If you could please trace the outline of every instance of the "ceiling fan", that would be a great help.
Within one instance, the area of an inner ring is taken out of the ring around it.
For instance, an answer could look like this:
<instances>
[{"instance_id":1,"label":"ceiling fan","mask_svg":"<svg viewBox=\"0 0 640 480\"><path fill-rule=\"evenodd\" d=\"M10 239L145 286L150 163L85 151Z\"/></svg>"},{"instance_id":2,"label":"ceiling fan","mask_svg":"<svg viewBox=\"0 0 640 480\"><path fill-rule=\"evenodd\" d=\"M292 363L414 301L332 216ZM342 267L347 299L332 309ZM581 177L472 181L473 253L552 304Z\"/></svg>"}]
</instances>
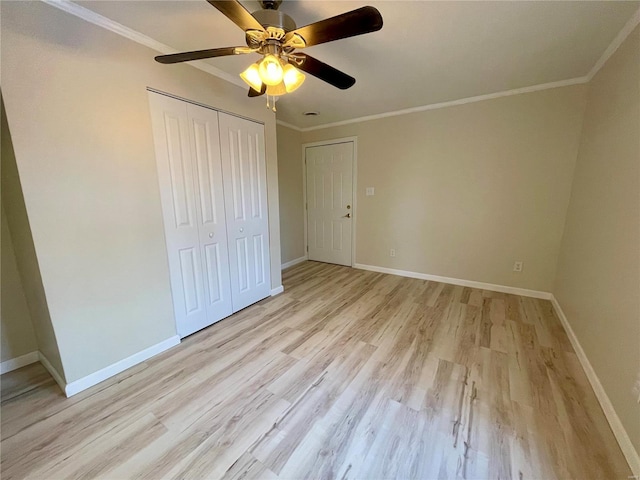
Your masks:
<instances>
[{"instance_id":1,"label":"ceiling fan","mask_svg":"<svg viewBox=\"0 0 640 480\"><path fill-rule=\"evenodd\" d=\"M249 86L249 98L267 94L267 106L275 110L275 98L284 94L294 92L303 82L305 77L300 70L312 75L340 89L347 89L355 84L354 78L304 53L296 51L303 48L376 31L381 29L383 24L382 16L376 8L369 6L363 7L317 22L298 28L292 18L278 9L283 0L260 0L262 9L252 13L236 0L206 0L244 31L247 46L217 48L156 56L155 60L164 64L170 64L216 57L242 54L255 53L262 55L262 59L252 65L239 75Z\"/></svg>"}]
</instances>

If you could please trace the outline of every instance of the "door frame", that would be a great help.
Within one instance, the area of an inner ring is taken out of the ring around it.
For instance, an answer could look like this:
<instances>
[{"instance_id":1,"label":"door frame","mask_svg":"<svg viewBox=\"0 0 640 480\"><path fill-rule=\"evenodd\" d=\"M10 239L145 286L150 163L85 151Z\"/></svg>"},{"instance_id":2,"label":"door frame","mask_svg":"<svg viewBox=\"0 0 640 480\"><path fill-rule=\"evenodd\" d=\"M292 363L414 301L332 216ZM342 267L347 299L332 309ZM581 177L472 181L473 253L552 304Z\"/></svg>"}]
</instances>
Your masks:
<instances>
[{"instance_id":1,"label":"door frame","mask_svg":"<svg viewBox=\"0 0 640 480\"><path fill-rule=\"evenodd\" d=\"M325 146L342 143L353 143L352 181L352 191L353 197L352 202L352 216L353 220L352 224L351 253L352 257L351 262L351 267L355 267L356 263L356 236L357 212L357 136L351 136L302 144L302 164L303 198L304 239L304 258L308 260L308 226L307 193L306 148L310 147Z\"/></svg>"}]
</instances>

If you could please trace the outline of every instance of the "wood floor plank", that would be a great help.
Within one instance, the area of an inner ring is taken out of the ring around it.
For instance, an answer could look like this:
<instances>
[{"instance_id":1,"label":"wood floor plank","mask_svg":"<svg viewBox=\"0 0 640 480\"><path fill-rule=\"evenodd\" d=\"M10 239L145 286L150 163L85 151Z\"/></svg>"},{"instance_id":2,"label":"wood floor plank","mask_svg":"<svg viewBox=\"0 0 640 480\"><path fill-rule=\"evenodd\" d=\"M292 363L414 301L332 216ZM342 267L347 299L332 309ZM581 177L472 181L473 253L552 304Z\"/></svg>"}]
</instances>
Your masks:
<instances>
[{"instance_id":1,"label":"wood floor plank","mask_svg":"<svg viewBox=\"0 0 640 480\"><path fill-rule=\"evenodd\" d=\"M284 293L260 302L189 337L178 346L67 400L39 363L2 376L0 466L3 479L43 478L122 479L128 478L327 479L416 478L489 478L546 479L627 478L631 473L566 334L549 301L390 275L313 262L303 262L283 272Z\"/></svg>"},{"instance_id":2,"label":"wood floor plank","mask_svg":"<svg viewBox=\"0 0 640 480\"><path fill-rule=\"evenodd\" d=\"M240 457L224 474L221 478L225 480L248 480L252 479L271 480L277 480L278 477L268 469L252 455L246 451Z\"/></svg>"},{"instance_id":3,"label":"wood floor plank","mask_svg":"<svg viewBox=\"0 0 640 480\"><path fill-rule=\"evenodd\" d=\"M14 375L3 377L0 383L0 393L2 405L8 405L10 402L16 404L17 402L10 401L22 396L28 397L28 392L39 387L47 387L56 383L43 366L39 362L24 367L16 371Z\"/></svg>"},{"instance_id":4,"label":"wood floor plank","mask_svg":"<svg viewBox=\"0 0 640 480\"><path fill-rule=\"evenodd\" d=\"M89 442L73 454L54 464L46 465L40 470L31 474L31 478L69 478L86 480L108 475L111 470L124 461L133 456L147 444L167 433L167 429L152 414L148 413L129 422L123 422L106 434L100 436L97 440Z\"/></svg>"}]
</instances>

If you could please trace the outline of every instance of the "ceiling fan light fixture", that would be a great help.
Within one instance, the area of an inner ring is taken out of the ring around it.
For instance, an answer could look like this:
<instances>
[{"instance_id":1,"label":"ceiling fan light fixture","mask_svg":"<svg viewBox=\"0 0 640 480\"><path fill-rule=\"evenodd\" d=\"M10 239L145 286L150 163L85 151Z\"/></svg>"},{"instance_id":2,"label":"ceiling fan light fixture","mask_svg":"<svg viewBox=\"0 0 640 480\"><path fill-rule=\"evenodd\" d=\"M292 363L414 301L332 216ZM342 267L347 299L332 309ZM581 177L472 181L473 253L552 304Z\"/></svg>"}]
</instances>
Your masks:
<instances>
[{"instance_id":1,"label":"ceiling fan light fixture","mask_svg":"<svg viewBox=\"0 0 640 480\"><path fill-rule=\"evenodd\" d=\"M258 67L260 78L267 86L274 86L278 85L282 82L284 73L281 61L279 58L272 54L268 54L263 58Z\"/></svg>"},{"instance_id":2,"label":"ceiling fan light fixture","mask_svg":"<svg viewBox=\"0 0 640 480\"><path fill-rule=\"evenodd\" d=\"M243 72L240 75L243 81L256 91L259 92L261 91L263 82L260 76L258 62L251 65Z\"/></svg>"},{"instance_id":3,"label":"ceiling fan light fixture","mask_svg":"<svg viewBox=\"0 0 640 480\"><path fill-rule=\"evenodd\" d=\"M287 93L291 93L301 86L305 80L305 75L300 72L297 68L290 64L286 64L283 70L283 82Z\"/></svg>"},{"instance_id":4,"label":"ceiling fan light fixture","mask_svg":"<svg viewBox=\"0 0 640 480\"><path fill-rule=\"evenodd\" d=\"M249 66L240 76L251 88L257 92L262 92L263 86L267 88L265 92L268 96L277 97L292 92L301 86L305 79L305 75L303 74L292 65L288 63L282 66L283 61L278 57L269 53L260 61ZM278 83L274 82L279 78Z\"/></svg>"}]
</instances>

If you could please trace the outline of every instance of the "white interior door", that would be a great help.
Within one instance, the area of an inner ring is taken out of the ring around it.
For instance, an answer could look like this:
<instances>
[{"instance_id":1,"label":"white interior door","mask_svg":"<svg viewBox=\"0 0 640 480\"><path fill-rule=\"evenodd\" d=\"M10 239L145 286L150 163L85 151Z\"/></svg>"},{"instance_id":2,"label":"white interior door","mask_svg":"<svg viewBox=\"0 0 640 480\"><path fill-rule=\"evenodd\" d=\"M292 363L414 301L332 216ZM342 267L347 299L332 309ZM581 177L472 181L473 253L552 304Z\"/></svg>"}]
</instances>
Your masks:
<instances>
[{"instance_id":1,"label":"white interior door","mask_svg":"<svg viewBox=\"0 0 640 480\"><path fill-rule=\"evenodd\" d=\"M220 162L217 112L162 95L149 92L151 113L168 257L171 284L178 335L183 337L203 328L231 314L231 301L227 255L226 233Z\"/></svg>"},{"instance_id":2,"label":"white interior door","mask_svg":"<svg viewBox=\"0 0 640 480\"><path fill-rule=\"evenodd\" d=\"M346 142L327 145L309 147L305 148L307 205L308 254L310 260L352 266L353 190L353 142Z\"/></svg>"},{"instance_id":3,"label":"white interior door","mask_svg":"<svg viewBox=\"0 0 640 480\"><path fill-rule=\"evenodd\" d=\"M195 167L197 183L195 188L197 196L196 206L199 223L198 229L203 269L203 284L207 313L207 326L232 314L232 296L231 292L227 237L219 134L218 113L213 110L187 103L187 109L190 126L192 156Z\"/></svg>"},{"instance_id":4,"label":"white interior door","mask_svg":"<svg viewBox=\"0 0 640 480\"><path fill-rule=\"evenodd\" d=\"M228 240L232 295L234 312L254 303L270 295L270 271L269 234L267 202L264 125L223 113L219 113L221 147Z\"/></svg>"}]
</instances>

